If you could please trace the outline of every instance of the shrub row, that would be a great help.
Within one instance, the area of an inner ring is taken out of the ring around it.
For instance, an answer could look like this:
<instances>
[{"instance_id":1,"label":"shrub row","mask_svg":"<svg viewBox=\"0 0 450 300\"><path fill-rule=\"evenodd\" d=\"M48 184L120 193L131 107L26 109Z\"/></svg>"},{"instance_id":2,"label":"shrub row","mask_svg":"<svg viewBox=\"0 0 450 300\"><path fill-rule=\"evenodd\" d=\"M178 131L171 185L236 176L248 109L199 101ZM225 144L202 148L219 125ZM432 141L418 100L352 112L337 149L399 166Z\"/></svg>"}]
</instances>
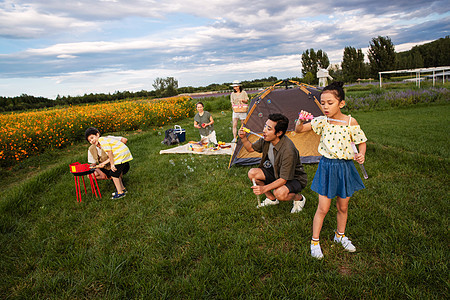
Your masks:
<instances>
[{"instance_id":1,"label":"shrub row","mask_svg":"<svg viewBox=\"0 0 450 300\"><path fill-rule=\"evenodd\" d=\"M426 89L413 89L401 91L388 91L378 90L378 92L369 94L365 96L358 97L346 96L346 110L350 111L361 110L374 110L394 108L403 107L415 104L424 103L424 104L433 103L448 102L450 99L450 90L446 88L430 88Z\"/></svg>"},{"instance_id":2,"label":"shrub row","mask_svg":"<svg viewBox=\"0 0 450 300\"><path fill-rule=\"evenodd\" d=\"M52 109L29 112L4 114L0 116L0 166L7 166L36 154L58 148L62 148L84 138L84 131L91 126L98 128L102 133L142 129L152 126L162 126L170 122L194 116L194 108L190 97L174 97L160 100L140 100L105 103L93 105L71 106L60 109Z\"/></svg>"}]
</instances>

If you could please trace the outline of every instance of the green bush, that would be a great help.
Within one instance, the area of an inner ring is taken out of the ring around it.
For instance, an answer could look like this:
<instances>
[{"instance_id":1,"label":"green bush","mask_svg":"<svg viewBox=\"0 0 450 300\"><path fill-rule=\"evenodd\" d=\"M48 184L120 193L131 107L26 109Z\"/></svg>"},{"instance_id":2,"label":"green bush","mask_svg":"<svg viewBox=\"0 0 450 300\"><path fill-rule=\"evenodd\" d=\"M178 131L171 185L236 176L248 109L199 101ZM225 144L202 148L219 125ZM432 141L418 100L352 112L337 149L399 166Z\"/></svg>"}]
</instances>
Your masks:
<instances>
[{"instance_id":1,"label":"green bush","mask_svg":"<svg viewBox=\"0 0 450 300\"><path fill-rule=\"evenodd\" d=\"M231 108L230 100L229 95L222 95L224 96L212 97L207 97L199 99L192 99L191 102L195 107L195 103L200 102L204 103L204 109L207 111L212 112L217 111L230 110Z\"/></svg>"}]
</instances>

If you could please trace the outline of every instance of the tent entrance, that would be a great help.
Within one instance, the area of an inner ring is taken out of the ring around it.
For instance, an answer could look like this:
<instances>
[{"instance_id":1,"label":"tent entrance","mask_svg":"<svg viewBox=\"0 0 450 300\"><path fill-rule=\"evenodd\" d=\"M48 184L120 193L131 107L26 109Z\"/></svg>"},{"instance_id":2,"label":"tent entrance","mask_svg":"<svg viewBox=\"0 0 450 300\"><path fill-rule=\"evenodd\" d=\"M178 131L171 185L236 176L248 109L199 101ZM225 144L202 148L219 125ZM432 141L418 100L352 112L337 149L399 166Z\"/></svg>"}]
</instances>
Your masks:
<instances>
[{"instance_id":1,"label":"tent entrance","mask_svg":"<svg viewBox=\"0 0 450 300\"><path fill-rule=\"evenodd\" d=\"M298 118L298 114L302 109L311 113L316 117L323 115L322 109L318 100L320 96L321 90L311 86L292 81L285 80L279 82L263 91L251 100L247 117L244 121L244 126L257 133L262 133L263 127L270 113L280 113L286 116L290 120L286 136L293 141L300 153L302 163L317 163L320 159L321 155L317 151L320 139L321 138L312 131L303 133L295 133L295 123ZM239 138L237 142L235 150L230 160L229 168L234 164L245 165L251 165L259 163L261 157L261 153L248 153ZM259 138L254 135L249 135L249 141L254 142ZM288 86L289 83L294 84L293 87Z\"/></svg>"}]
</instances>

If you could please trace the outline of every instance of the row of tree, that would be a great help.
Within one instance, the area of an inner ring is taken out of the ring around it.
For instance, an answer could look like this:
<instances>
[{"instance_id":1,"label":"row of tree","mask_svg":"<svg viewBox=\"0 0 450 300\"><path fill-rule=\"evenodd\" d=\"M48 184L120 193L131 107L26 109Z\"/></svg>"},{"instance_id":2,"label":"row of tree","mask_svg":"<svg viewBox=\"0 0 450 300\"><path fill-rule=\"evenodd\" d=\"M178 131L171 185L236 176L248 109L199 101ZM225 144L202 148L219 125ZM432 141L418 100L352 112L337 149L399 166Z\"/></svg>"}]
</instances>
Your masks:
<instances>
[{"instance_id":1,"label":"row of tree","mask_svg":"<svg viewBox=\"0 0 450 300\"><path fill-rule=\"evenodd\" d=\"M165 97L169 97L180 94L211 91L230 90L231 83L223 83L221 84L213 83L205 87L178 87L178 81L174 77L158 78L154 80L152 85L155 90L149 91L144 90L136 92L125 91L121 92L117 91L112 94L106 94L102 93L96 94L91 93L80 96L62 96L58 95L55 100L42 97L37 97L25 94L14 97L0 97L0 112L29 110L33 109L48 108L56 106L73 105L88 103L94 103L107 102L128 99L146 98L148 99ZM253 88L270 85L278 81L277 77L269 76L271 77L241 82L245 88Z\"/></svg>"},{"instance_id":2,"label":"row of tree","mask_svg":"<svg viewBox=\"0 0 450 300\"><path fill-rule=\"evenodd\" d=\"M231 83L224 83L220 84L214 83L204 87L194 87L190 86L184 87L178 87L178 81L173 77L159 78L159 77L154 80L153 86L155 90L155 96L159 98L160 97L168 97L180 94L184 94L204 92L211 91L218 91L231 90ZM246 88L258 88L262 86L266 86L271 85L279 80L274 75L267 78L257 79L249 81L242 81L241 84Z\"/></svg>"},{"instance_id":3,"label":"row of tree","mask_svg":"<svg viewBox=\"0 0 450 300\"><path fill-rule=\"evenodd\" d=\"M354 82L358 79L373 77L377 78L380 71L396 70L445 66L450 66L450 37L448 36L426 44L414 47L408 51L396 53L394 45L389 37L378 36L370 41L367 55L369 63L365 63L365 58L362 50L349 46L344 48L342 63L340 68L330 68L330 74L334 79L346 82ZM303 68L302 73L305 82L315 84L319 81L316 75L318 67L326 69L330 66L329 60L327 54L322 50L309 49L303 52L301 60Z\"/></svg>"},{"instance_id":4,"label":"row of tree","mask_svg":"<svg viewBox=\"0 0 450 300\"><path fill-rule=\"evenodd\" d=\"M450 37L446 36L445 38L442 38L429 43L417 46L414 46L411 50L403 52L397 53L396 60L397 68L402 69L425 68L439 66L450 66Z\"/></svg>"},{"instance_id":5,"label":"row of tree","mask_svg":"<svg viewBox=\"0 0 450 300\"><path fill-rule=\"evenodd\" d=\"M0 112L47 108L62 105L60 106L69 105L74 105L86 103L95 103L121 100L131 98L151 98L155 97L155 91L147 91L143 90L138 92L131 92L127 91L104 94L105 93L95 94L92 93L81 96L57 96L55 100L42 97L37 97L25 94L14 97L0 97Z\"/></svg>"}]
</instances>

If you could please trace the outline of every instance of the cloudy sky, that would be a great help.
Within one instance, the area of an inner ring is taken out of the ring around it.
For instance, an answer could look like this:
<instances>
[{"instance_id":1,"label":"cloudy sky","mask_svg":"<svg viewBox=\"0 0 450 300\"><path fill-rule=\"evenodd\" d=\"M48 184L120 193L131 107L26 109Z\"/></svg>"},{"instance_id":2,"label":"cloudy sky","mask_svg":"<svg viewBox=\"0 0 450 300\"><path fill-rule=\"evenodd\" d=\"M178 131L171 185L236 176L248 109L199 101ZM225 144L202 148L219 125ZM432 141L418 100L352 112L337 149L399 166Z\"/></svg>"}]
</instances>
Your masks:
<instances>
[{"instance_id":1,"label":"cloudy sky","mask_svg":"<svg viewBox=\"0 0 450 300\"><path fill-rule=\"evenodd\" d=\"M345 45L363 49L365 54L372 37L389 35L398 52L408 50L413 46L438 39L450 34L450 1L384 0L305 0L301 1L283 0L272 1L264 0L245 1L229 0L51 0L0 0L0 96L15 96L25 94L54 98L58 95L82 95L86 93L106 93L126 90L130 91L151 90L156 77L175 77L181 86L204 86L210 84L275 76L285 78L301 75L301 54L309 48L321 49L327 53L332 63L340 63Z\"/></svg>"}]
</instances>

